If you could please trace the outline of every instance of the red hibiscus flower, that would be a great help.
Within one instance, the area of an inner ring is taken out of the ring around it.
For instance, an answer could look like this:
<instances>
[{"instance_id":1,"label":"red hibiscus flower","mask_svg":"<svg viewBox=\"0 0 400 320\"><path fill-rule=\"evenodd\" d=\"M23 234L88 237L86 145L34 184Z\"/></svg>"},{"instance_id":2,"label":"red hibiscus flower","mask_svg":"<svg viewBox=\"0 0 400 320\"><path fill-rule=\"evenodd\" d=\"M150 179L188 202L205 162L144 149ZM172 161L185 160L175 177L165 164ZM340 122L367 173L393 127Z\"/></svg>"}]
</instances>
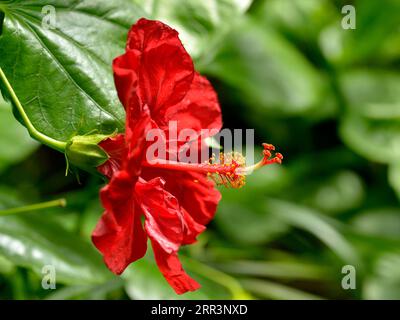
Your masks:
<instances>
[{"instance_id":1,"label":"red hibiscus flower","mask_svg":"<svg viewBox=\"0 0 400 320\"><path fill-rule=\"evenodd\" d=\"M178 131L187 128L196 133L189 138L198 142L200 151L205 137L202 129L220 130L222 125L221 112L216 94L209 82L194 70L193 62L180 41L177 32L161 22L141 19L130 29L125 53L114 60L113 65L115 82L119 97L126 110L126 132L101 142L100 146L109 155L109 160L97 169L111 180L99 193L105 210L92 235L93 243L103 255L107 267L116 274L121 274L129 264L146 255L148 237L153 248L156 264L177 295L198 289L200 285L185 273L178 258L178 251L181 246L195 242L198 235L205 230L205 225L212 219L221 196L208 176L221 183L242 186L246 172L266 164L280 162L282 158L279 153L270 159L273 146L264 144L264 159L254 166L245 168L240 158L233 154L221 158L221 163L189 163L176 161L152 162L145 158L149 145L145 135L153 128L163 130L168 145L167 154L173 154L185 142L170 136L167 130L170 122L175 120Z\"/></svg>"}]
</instances>

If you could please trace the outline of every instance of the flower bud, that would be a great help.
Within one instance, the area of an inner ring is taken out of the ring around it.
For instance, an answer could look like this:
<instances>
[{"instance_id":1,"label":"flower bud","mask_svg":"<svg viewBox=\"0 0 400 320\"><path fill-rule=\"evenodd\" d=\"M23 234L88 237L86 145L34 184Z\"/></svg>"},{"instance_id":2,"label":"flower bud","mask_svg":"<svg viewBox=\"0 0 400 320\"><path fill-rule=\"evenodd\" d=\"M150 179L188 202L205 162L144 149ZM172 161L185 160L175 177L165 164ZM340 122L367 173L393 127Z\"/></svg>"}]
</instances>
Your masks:
<instances>
[{"instance_id":1,"label":"flower bud","mask_svg":"<svg viewBox=\"0 0 400 320\"><path fill-rule=\"evenodd\" d=\"M75 166L79 167L83 169L89 169L96 168L101 165L105 163L109 158L107 154L98 144L102 141L113 135L94 134L94 135L75 136L68 141L65 152L68 162Z\"/></svg>"}]
</instances>

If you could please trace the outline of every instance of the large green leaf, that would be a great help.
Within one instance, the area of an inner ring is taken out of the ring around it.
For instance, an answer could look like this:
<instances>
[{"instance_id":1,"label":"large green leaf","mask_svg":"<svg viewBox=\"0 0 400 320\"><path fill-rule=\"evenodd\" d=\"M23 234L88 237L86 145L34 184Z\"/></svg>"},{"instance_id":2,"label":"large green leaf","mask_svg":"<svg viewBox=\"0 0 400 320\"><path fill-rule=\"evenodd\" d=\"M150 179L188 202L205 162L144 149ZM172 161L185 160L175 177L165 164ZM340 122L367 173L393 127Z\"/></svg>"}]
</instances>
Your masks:
<instances>
[{"instance_id":1,"label":"large green leaf","mask_svg":"<svg viewBox=\"0 0 400 320\"><path fill-rule=\"evenodd\" d=\"M18 124L14 119L9 105L3 102L0 97L0 128L5 128L1 131L0 148L0 172L9 165L22 160L32 152L38 145L35 141L31 139L25 129Z\"/></svg>"},{"instance_id":2,"label":"large green leaf","mask_svg":"<svg viewBox=\"0 0 400 320\"><path fill-rule=\"evenodd\" d=\"M47 136L64 141L77 134L84 134L94 130L107 133L123 128L124 118L124 111L118 100L114 86L111 65L112 59L123 52L127 32L130 26L143 14L141 9L131 1L86 0L82 1L74 0L16 0L14 1L0 1L0 11L6 13L0 38L0 64L14 89L35 128ZM52 6L55 10L55 28L44 28L41 23L48 12L41 13L44 6Z\"/></svg>"}]
</instances>

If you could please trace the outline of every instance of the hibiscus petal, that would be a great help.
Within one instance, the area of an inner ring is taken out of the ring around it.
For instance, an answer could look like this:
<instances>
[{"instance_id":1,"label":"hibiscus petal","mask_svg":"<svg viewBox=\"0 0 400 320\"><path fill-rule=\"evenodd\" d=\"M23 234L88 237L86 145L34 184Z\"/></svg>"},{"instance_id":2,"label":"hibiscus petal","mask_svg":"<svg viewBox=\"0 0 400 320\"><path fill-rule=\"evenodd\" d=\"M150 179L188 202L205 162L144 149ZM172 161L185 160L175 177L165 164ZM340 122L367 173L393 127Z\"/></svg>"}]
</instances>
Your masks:
<instances>
[{"instance_id":1,"label":"hibiscus petal","mask_svg":"<svg viewBox=\"0 0 400 320\"><path fill-rule=\"evenodd\" d=\"M152 119L150 118L149 109L144 105L142 112L136 115L131 114L130 106L127 111L126 130L125 137L127 148L127 158L124 164L124 168L128 170L132 176L139 177L141 170L141 164L146 155L146 147L148 143L146 140L146 134L153 126Z\"/></svg>"},{"instance_id":2,"label":"hibiscus petal","mask_svg":"<svg viewBox=\"0 0 400 320\"><path fill-rule=\"evenodd\" d=\"M109 156L109 160L102 165L97 168L100 173L101 173L109 179L117 172L120 170L126 151L125 137L123 134L119 134L114 137L109 138L101 142L99 145Z\"/></svg>"},{"instance_id":3,"label":"hibiscus petal","mask_svg":"<svg viewBox=\"0 0 400 320\"><path fill-rule=\"evenodd\" d=\"M135 93L137 86L138 77L137 72L139 68L140 58L140 52L132 50L129 50L124 54L114 59L113 63L114 79L115 84L119 98L126 110L130 102L131 98Z\"/></svg>"},{"instance_id":4,"label":"hibiscus petal","mask_svg":"<svg viewBox=\"0 0 400 320\"><path fill-rule=\"evenodd\" d=\"M184 219L186 223L186 229L184 234L183 243L184 244L191 244L197 241L197 236L207 229L206 228L205 226L196 222L188 212L182 207L181 206L181 211L182 211L184 215Z\"/></svg>"},{"instance_id":5,"label":"hibiscus petal","mask_svg":"<svg viewBox=\"0 0 400 320\"><path fill-rule=\"evenodd\" d=\"M143 52L153 49L163 44L167 44L175 46L182 46L178 36L178 32L167 25L159 21L153 20L149 20L145 18L141 18L132 26L128 34L127 50L137 50Z\"/></svg>"},{"instance_id":6,"label":"hibiscus petal","mask_svg":"<svg viewBox=\"0 0 400 320\"><path fill-rule=\"evenodd\" d=\"M161 114L163 109L176 104L182 100L189 90L194 76L194 66L191 58L184 48L178 36L178 32L161 22L144 19L141 19L129 30L126 56L130 52L140 52L140 61L138 65L135 62L130 65L138 76L138 86L141 103L149 106L152 118L157 122L162 121Z\"/></svg>"},{"instance_id":7,"label":"hibiscus petal","mask_svg":"<svg viewBox=\"0 0 400 320\"><path fill-rule=\"evenodd\" d=\"M221 199L221 193L215 188L215 184L202 174L193 172L182 172L151 168L143 168L141 176L149 180L155 177L161 177L165 182L165 189L175 197L176 197L179 203L190 215L194 221L202 225L208 224L214 217L218 203Z\"/></svg>"},{"instance_id":8,"label":"hibiscus petal","mask_svg":"<svg viewBox=\"0 0 400 320\"><path fill-rule=\"evenodd\" d=\"M119 136L108 139L102 143L102 147L107 151L113 153L118 158L109 160L107 164L99 168L100 171L104 171L111 179L108 185L103 188L100 193L101 202L105 210L92 235L92 240L95 245L103 255L105 263L111 271L117 274L122 273L129 264L140 258L145 254L147 247L147 237L143 229L140 218L142 213L141 208L136 205L135 186L139 178L141 170L141 163L145 154L144 149L146 144L145 135L147 128L151 125L151 121L148 110L144 109L144 111L134 125L128 120L125 139L132 139L136 143L129 143L129 146L124 150L125 141ZM122 156L122 163L118 162Z\"/></svg>"},{"instance_id":9,"label":"hibiscus petal","mask_svg":"<svg viewBox=\"0 0 400 320\"><path fill-rule=\"evenodd\" d=\"M178 257L177 253L168 253L164 251L157 241L151 240L154 254L156 262L161 272L167 281L171 286L177 294L183 294L189 291L194 291L200 288L200 285L186 273L183 269Z\"/></svg>"},{"instance_id":10,"label":"hibiscus petal","mask_svg":"<svg viewBox=\"0 0 400 320\"><path fill-rule=\"evenodd\" d=\"M168 44L164 44L149 51L142 54L139 82L139 86L142 102L149 105L153 119L157 122L163 120L161 117L163 109L170 107L182 100L187 93L191 85L194 74L194 67L191 59L182 46L173 46Z\"/></svg>"},{"instance_id":11,"label":"hibiscus petal","mask_svg":"<svg viewBox=\"0 0 400 320\"><path fill-rule=\"evenodd\" d=\"M102 189L100 194L102 203L106 210L103 214L92 235L92 241L97 248L103 255L104 260L108 268L113 272L120 275L130 263L144 256L147 249L147 238L141 224L139 212L135 207L133 195L133 183L130 175L125 171L118 171L113 177L109 184Z\"/></svg>"},{"instance_id":12,"label":"hibiscus petal","mask_svg":"<svg viewBox=\"0 0 400 320\"><path fill-rule=\"evenodd\" d=\"M188 276L182 267L177 255L180 246L184 240L184 235L187 228L186 222L184 216L185 214L180 211L179 205L174 197L163 189L164 182L159 177L147 182L141 179L136 185L135 190L138 199L140 199L142 208L146 218L145 223L145 229L151 241L157 265L164 276L169 283L178 294L182 294L188 291L192 291L199 288L199 284Z\"/></svg>"},{"instance_id":13,"label":"hibiscus petal","mask_svg":"<svg viewBox=\"0 0 400 320\"><path fill-rule=\"evenodd\" d=\"M164 117L165 121L177 121L178 132L188 128L200 133L201 129L213 129L209 133L203 136L203 138L214 135L221 129L222 125L221 109L220 108L217 95L209 81L204 77L196 73L190 89L182 101L166 110Z\"/></svg>"},{"instance_id":14,"label":"hibiscus petal","mask_svg":"<svg viewBox=\"0 0 400 320\"><path fill-rule=\"evenodd\" d=\"M156 178L147 182L141 179L137 184L135 188L135 192L144 214L146 218L145 223L145 229L149 237L155 241L167 252L177 251L182 243L185 224L184 218L176 198L174 197L163 189L164 182L160 178Z\"/></svg>"},{"instance_id":15,"label":"hibiscus petal","mask_svg":"<svg viewBox=\"0 0 400 320\"><path fill-rule=\"evenodd\" d=\"M195 72L192 60L179 39L177 31L158 21L149 20L142 18L129 30L126 53L114 60L114 70L115 80L120 99L127 109L129 104L139 111L144 104L149 107L151 116L157 125L164 130L168 129L169 121L178 121L178 133L183 129L193 129L196 133L193 139L197 138L201 129L214 129L213 133L206 134L205 136L210 136L216 133L222 126L221 112L216 93L207 79Z\"/></svg>"},{"instance_id":16,"label":"hibiscus petal","mask_svg":"<svg viewBox=\"0 0 400 320\"><path fill-rule=\"evenodd\" d=\"M154 126L150 117L148 108L145 106L142 112L137 116L127 120L126 127L126 134L117 134L116 136L107 138L98 145L106 152L109 157L108 161L98 167L98 171L110 179L117 172L123 167L135 177L139 176L142 159L145 157L146 137L146 132ZM129 141L133 141L133 143L129 143ZM127 111L129 113L129 107Z\"/></svg>"}]
</instances>

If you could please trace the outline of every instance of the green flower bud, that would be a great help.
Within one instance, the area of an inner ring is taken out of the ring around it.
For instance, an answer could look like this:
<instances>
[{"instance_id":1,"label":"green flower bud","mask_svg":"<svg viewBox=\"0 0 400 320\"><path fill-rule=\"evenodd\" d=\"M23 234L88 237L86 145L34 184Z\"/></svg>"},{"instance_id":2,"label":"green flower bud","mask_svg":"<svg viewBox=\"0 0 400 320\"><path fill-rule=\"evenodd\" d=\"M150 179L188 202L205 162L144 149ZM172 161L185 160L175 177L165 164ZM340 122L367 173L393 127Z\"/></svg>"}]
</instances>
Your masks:
<instances>
[{"instance_id":1,"label":"green flower bud","mask_svg":"<svg viewBox=\"0 0 400 320\"><path fill-rule=\"evenodd\" d=\"M98 144L102 141L112 136L112 135L95 134L93 135L75 136L68 141L65 152L66 157L69 163L75 166L79 167L83 169L91 169L96 168L101 165L105 163L109 158L107 154Z\"/></svg>"}]
</instances>

